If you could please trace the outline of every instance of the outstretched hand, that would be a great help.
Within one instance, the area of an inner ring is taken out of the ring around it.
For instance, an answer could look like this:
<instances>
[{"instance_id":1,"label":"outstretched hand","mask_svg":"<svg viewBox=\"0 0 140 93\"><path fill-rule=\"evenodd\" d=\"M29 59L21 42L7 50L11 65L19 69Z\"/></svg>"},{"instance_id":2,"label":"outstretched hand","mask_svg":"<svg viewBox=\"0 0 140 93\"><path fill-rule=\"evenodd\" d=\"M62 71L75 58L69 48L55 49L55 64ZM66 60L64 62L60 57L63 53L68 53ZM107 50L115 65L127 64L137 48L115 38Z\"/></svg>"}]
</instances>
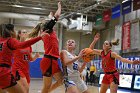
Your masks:
<instances>
[{"instance_id":1,"label":"outstretched hand","mask_svg":"<svg viewBox=\"0 0 140 93\"><path fill-rule=\"evenodd\" d=\"M140 64L140 61L136 60L134 60L133 63L134 65L139 64Z\"/></svg>"},{"instance_id":2,"label":"outstretched hand","mask_svg":"<svg viewBox=\"0 0 140 93\"><path fill-rule=\"evenodd\" d=\"M100 39L100 34L98 33L94 36L94 40L97 41Z\"/></svg>"},{"instance_id":3,"label":"outstretched hand","mask_svg":"<svg viewBox=\"0 0 140 93\"><path fill-rule=\"evenodd\" d=\"M60 17L61 13L61 2L58 2L58 8L54 16L58 19Z\"/></svg>"},{"instance_id":4,"label":"outstretched hand","mask_svg":"<svg viewBox=\"0 0 140 93\"><path fill-rule=\"evenodd\" d=\"M82 49L79 54L78 56L80 57L80 58L84 55L85 51L86 50Z\"/></svg>"},{"instance_id":5,"label":"outstretched hand","mask_svg":"<svg viewBox=\"0 0 140 93\"><path fill-rule=\"evenodd\" d=\"M58 2L58 8L61 8L61 2Z\"/></svg>"}]
</instances>

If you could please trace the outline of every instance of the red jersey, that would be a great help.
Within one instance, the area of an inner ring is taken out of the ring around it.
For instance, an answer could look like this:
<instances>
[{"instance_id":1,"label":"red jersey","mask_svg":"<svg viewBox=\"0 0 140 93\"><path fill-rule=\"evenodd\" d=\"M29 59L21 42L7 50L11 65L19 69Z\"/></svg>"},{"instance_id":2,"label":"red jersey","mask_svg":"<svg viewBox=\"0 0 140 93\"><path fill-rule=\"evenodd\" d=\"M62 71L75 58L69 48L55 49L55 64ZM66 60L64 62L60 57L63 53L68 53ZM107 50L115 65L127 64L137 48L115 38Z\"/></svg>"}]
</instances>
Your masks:
<instances>
[{"instance_id":1,"label":"red jersey","mask_svg":"<svg viewBox=\"0 0 140 93\"><path fill-rule=\"evenodd\" d=\"M7 42L8 42L10 38L8 39L4 38L0 38L0 64L4 64L2 63L6 64L11 65L12 61L11 63L12 55L12 51L8 46Z\"/></svg>"},{"instance_id":2,"label":"red jersey","mask_svg":"<svg viewBox=\"0 0 140 93\"><path fill-rule=\"evenodd\" d=\"M46 55L49 55L59 58L59 50L58 43L58 39L56 35L56 33L54 30L51 34L50 32L50 36L46 35L43 39L45 52Z\"/></svg>"},{"instance_id":3,"label":"red jersey","mask_svg":"<svg viewBox=\"0 0 140 93\"><path fill-rule=\"evenodd\" d=\"M111 53L112 51L111 50L105 55L104 51L101 52L102 62L102 67L104 72L111 72L116 70L115 59L111 58Z\"/></svg>"},{"instance_id":4,"label":"red jersey","mask_svg":"<svg viewBox=\"0 0 140 93\"><path fill-rule=\"evenodd\" d=\"M20 42L14 38L0 38L0 64L5 63L3 64L7 64L11 66L12 65L12 61L11 60L13 55L12 50L17 49L25 48L30 46L40 40L41 40L41 37L38 37L24 42Z\"/></svg>"},{"instance_id":5,"label":"red jersey","mask_svg":"<svg viewBox=\"0 0 140 93\"><path fill-rule=\"evenodd\" d=\"M25 72L25 73L29 73L29 63L31 59L31 47L29 47L22 49L18 49L14 51L14 62L12 66L14 68L18 70L19 69Z\"/></svg>"}]
</instances>

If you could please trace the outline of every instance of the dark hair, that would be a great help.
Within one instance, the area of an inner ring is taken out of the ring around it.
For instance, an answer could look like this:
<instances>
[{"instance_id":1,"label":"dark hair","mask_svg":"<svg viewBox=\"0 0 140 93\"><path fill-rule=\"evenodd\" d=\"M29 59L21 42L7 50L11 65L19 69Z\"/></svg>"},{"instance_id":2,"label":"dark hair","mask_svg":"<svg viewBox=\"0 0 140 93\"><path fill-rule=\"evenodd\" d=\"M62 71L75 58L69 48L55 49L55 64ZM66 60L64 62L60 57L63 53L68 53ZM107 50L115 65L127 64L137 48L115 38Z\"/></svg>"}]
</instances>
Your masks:
<instances>
[{"instance_id":1,"label":"dark hair","mask_svg":"<svg viewBox=\"0 0 140 93\"><path fill-rule=\"evenodd\" d=\"M21 30L19 30L17 36L17 40L20 40L20 38L19 34L21 34Z\"/></svg>"},{"instance_id":2,"label":"dark hair","mask_svg":"<svg viewBox=\"0 0 140 93\"><path fill-rule=\"evenodd\" d=\"M11 37L12 35L11 31L14 31L14 25L10 24L1 24L0 27L0 37L7 38L7 37Z\"/></svg>"},{"instance_id":3,"label":"dark hair","mask_svg":"<svg viewBox=\"0 0 140 93\"><path fill-rule=\"evenodd\" d=\"M11 31L14 31L14 25L12 24L6 24L6 28Z\"/></svg>"},{"instance_id":4,"label":"dark hair","mask_svg":"<svg viewBox=\"0 0 140 93\"><path fill-rule=\"evenodd\" d=\"M119 39L115 39L110 42L109 43L112 48L112 45L116 46L119 45Z\"/></svg>"}]
</instances>

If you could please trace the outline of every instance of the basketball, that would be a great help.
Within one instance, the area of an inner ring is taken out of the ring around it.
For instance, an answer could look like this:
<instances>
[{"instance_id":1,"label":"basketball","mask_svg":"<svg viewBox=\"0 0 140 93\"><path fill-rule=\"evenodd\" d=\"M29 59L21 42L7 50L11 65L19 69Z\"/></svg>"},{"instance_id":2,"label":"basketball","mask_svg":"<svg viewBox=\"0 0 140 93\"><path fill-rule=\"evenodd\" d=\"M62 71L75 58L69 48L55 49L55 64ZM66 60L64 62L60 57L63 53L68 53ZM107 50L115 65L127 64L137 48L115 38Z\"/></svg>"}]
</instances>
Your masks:
<instances>
[{"instance_id":1,"label":"basketball","mask_svg":"<svg viewBox=\"0 0 140 93\"><path fill-rule=\"evenodd\" d=\"M85 48L84 50L85 52L85 56L84 54L82 58L84 62L89 62L93 59L94 53L93 55L93 50L89 48Z\"/></svg>"}]
</instances>

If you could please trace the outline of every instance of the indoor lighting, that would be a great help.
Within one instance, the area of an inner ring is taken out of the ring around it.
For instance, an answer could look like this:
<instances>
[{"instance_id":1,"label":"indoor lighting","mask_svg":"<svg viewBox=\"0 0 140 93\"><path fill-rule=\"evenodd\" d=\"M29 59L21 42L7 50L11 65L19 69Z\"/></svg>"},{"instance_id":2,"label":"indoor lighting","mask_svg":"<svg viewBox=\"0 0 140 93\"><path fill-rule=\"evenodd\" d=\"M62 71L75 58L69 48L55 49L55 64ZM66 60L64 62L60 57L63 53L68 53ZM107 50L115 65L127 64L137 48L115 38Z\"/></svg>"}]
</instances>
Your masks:
<instances>
[{"instance_id":1,"label":"indoor lighting","mask_svg":"<svg viewBox=\"0 0 140 93\"><path fill-rule=\"evenodd\" d=\"M23 7L25 6L17 5L10 5L13 7Z\"/></svg>"},{"instance_id":2,"label":"indoor lighting","mask_svg":"<svg viewBox=\"0 0 140 93\"><path fill-rule=\"evenodd\" d=\"M26 8L34 9L39 10L45 10L47 9L36 7L31 7L19 5L10 5L13 7Z\"/></svg>"},{"instance_id":3,"label":"indoor lighting","mask_svg":"<svg viewBox=\"0 0 140 93\"><path fill-rule=\"evenodd\" d=\"M130 0L123 0L122 3L126 3L124 2L128 1Z\"/></svg>"},{"instance_id":4,"label":"indoor lighting","mask_svg":"<svg viewBox=\"0 0 140 93\"><path fill-rule=\"evenodd\" d=\"M45 10L47 9L36 7L27 7L30 8L38 10Z\"/></svg>"}]
</instances>

